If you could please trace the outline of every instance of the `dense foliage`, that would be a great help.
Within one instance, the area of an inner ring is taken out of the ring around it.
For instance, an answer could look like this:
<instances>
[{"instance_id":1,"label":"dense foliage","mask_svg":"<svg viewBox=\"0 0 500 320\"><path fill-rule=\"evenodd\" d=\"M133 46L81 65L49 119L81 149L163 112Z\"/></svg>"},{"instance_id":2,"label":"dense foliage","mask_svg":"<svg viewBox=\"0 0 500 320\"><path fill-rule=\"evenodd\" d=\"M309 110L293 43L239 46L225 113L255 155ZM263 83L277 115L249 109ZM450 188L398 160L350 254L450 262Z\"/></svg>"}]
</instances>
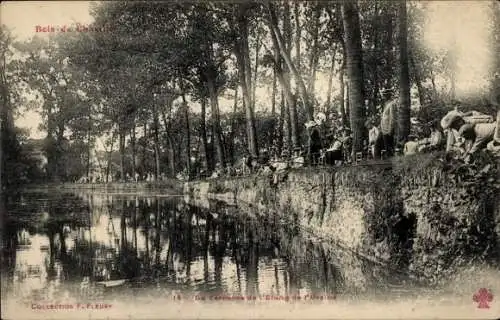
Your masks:
<instances>
[{"instance_id":1,"label":"dense foliage","mask_svg":"<svg viewBox=\"0 0 500 320\"><path fill-rule=\"evenodd\" d=\"M128 176L152 174L157 181L163 176L175 177L180 172L192 177L201 171L209 172L219 165L232 164L245 154L256 156L264 149L274 149L278 153L305 145L307 141L303 124L321 110L331 116L335 125L351 127L354 139L353 152L358 151L367 137L365 119L380 117L381 107L391 97L380 93L390 88L399 98L398 141L406 141L410 132L410 115L421 118L424 127L451 108L450 102L456 97L454 90L454 70L451 52L432 53L422 45L428 5L420 2L282 2L180 2L114 1L95 4L90 8L94 21L91 31L56 33L19 42L14 41L6 29L2 28L1 46L2 70L2 184L11 184L13 177L29 180L74 181L99 169L108 178L124 179ZM37 165L28 161L35 145L14 129L14 114L27 108L39 112L43 120L41 127L46 133L42 148L47 158L46 171L35 173ZM466 100L466 108L491 113L495 109L487 95L488 91L496 92L494 79L497 68L492 68L492 86ZM492 1L490 6L492 43L498 45L499 3ZM323 74L327 80L326 95L318 89L318 74ZM440 78L445 79L444 87L436 84ZM261 94L266 88L270 97Z\"/></svg>"}]
</instances>

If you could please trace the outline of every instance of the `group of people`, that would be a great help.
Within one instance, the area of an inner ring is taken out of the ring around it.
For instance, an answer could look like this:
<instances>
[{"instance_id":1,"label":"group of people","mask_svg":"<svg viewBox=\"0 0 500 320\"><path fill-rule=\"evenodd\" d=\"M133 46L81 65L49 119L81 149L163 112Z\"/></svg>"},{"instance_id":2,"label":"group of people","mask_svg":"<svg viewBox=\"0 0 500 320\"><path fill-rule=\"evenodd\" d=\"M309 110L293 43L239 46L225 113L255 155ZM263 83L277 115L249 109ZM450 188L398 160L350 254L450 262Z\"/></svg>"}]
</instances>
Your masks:
<instances>
[{"instance_id":1,"label":"group of people","mask_svg":"<svg viewBox=\"0 0 500 320\"><path fill-rule=\"evenodd\" d=\"M453 110L446 115L441 121L441 126L447 135L446 144L446 152L458 152L467 158L479 151L485 149L497 156L500 156L500 109L497 113L496 119L492 116L473 111L465 113L457 110Z\"/></svg>"},{"instance_id":2,"label":"group of people","mask_svg":"<svg viewBox=\"0 0 500 320\"><path fill-rule=\"evenodd\" d=\"M347 127L339 126L336 129L334 125L330 125L326 123L327 118L325 114L320 112L316 116L314 120L305 123L309 138L308 149L307 155L309 164L313 166L316 165L333 165L345 162L351 162L351 158L348 152L351 148L352 140L351 130Z\"/></svg>"},{"instance_id":3,"label":"group of people","mask_svg":"<svg viewBox=\"0 0 500 320\"><path fill-rule=\"evenodd\" d=\"M371 157L375 159L383 157L384 154L391 156L395 154L410 155L418 153L429 152L440 150L457 153L463 155L466 160L469 160L471 155L481 150L485 149L496 155L500 155L500 135L499 131L500 123L500 110L496 119L492 116L475 111L463 112L458 111L458 108L449 112L439 121L434 121L430 127L430 135L424 137L420 137L415 134L409 134L409 140L404 145L400 146L394 144L394 139L395 103L388 103L385 107L382 114L382 118L378 126L372 121L367 121L367 127L369 130L369 148Z\"/></svg>"},{"instance_id":4,"label":"group of people","mask_svg":"<svg viewBox=\"0 0 500 320\"><path fill-rule=\"evenodd\" d=\"M410 134L407 142L401 145L395 143L395 126L397 109L397 100L391 100L384 106L379 124L374 119L370 119L364 124L368 130L368 138L365 142L363 150L355 155L354 160L351 154L352 144L352 137L350 129L329 121L324 113L320 112L312 120L305 123L308 139L308 145L296 148L290 153L286 150L279 153L275 150L262 149L258 158L249 155L242 157L235 165L217 166L209 178L215 178L223 176L240 176L252 173L263 174L283 171L290 168L299 168L305 166L327 165L331 166L346 163L358 162L364 159L381 159L397 155L410 155L441 150L460 154L468 161L471 155L484 149L500 157L500 110L496 118L476 111L462 112L456 109L448 113L439 121L434 121L430 127L430 134L424 137L416 134ZM137 173L132 177L127 174L126 181L155 181L152 173L141 176ZM101 182L103 177L92 177L92 182ZM419 123L414 123L416 128L420 127ZM181 181L183 177L177 176ZM80 180L89 178L84 177Z\"/></svg>"},{"instance_id":5,"label":"group of people","mask_svg":"<svg viewBox=\"0 0 500 320\"><path fill-rule=\"evenodd\" d=\"M76 180L75 183L80 183L85 184L89 183L96 184L117 181L121 181L119 172L114 175L109 175L106 182L105 174L98 172L91 172L89 176L83 176ZM134 176L127 172L124 177L123 182L146 182L150 183L156 181L154 174L150 172L142 174L136 171ZM167 178L164 172L158 177L160 181L165 181Z\"/></svg>"},{"instance_id":6,"label":"group of people","mask_svg":"<svg viewBox=\"0 0 500 320\"><path fill-rule=\"evenodd\" d=\"M441 121L437 120L432 123L430 129L430 134L424 137L412 133L409 137L409 141L401 145L395 143L395 120L397 101L393 100L385 105L378 126L372 118L365 123L368 130L368 140L364 145L364 149L353 158L351 154L352 138L351 131L347 128L340 126L336 128L332 125L328 125L326 115L320 112L315 116L314 120L306 122L305 126L309 137L307 146L293 149L292 155L285 151L278 155L275 151L261 150L259 158L246 156L233 166L229 165L225 168L217 167L210 178L225 176L239 176L251 173L264 174L283 171L290 168L299 168L304 166L327 165L339 165L343 163L359 162L363 159L381 159L397 155L407 155L444 150L448 152L458 152L466 157L481 150L486 149L496 155L500 156L500 110L496 119L492 116L475 111L465 112L454 110L445 115ZM418 127L419 123L413 123Z\"/></svg>"},{"instance_id":7,"label":"group of people","mask_svg":"<svg viewBox=\"0 0 500 320\"><path fill-rule=\"evenodd\" d=\"M333 165L351 161L351 158L347 151L350 150L352 138L350 129L342 126L335 130L334 126L326 124L327 116L321 112L316 115L314 119L305 123L308 136L308 145L293 148L291 152L284 150L280 153L274 149L269 150L265 149L260 150L259 157L253 157L249 155L244 156L232 166L228 165L224 168L220 165L216 167L210 178L214 179L223 176L240 176L252 173L263 174L279 173L292 168L298 168L306 166L327 165Z\"/></svg>"},{"instance_id":8,"label":"group of people","mask_svg":"<svg viewBox=\"0 0 500 320\"><path fill-rule=\"evenodd\" d=\"M404 154L408 155L425 152L439 150L443 150L449 153L453 153L463 157L466 161L470 160L472 155L482 150L487 150L495 155L500 156L500 135L499 131L500 121L500 110L496 119L492 116L475 111L465 112L461 112L457 110L453 110L444 116L440 122L435 122L432 127L430 136L426 138L420 139L416 136L410 136L411 140L406 143L404 147Z\"/></svg>"}]
</instances>

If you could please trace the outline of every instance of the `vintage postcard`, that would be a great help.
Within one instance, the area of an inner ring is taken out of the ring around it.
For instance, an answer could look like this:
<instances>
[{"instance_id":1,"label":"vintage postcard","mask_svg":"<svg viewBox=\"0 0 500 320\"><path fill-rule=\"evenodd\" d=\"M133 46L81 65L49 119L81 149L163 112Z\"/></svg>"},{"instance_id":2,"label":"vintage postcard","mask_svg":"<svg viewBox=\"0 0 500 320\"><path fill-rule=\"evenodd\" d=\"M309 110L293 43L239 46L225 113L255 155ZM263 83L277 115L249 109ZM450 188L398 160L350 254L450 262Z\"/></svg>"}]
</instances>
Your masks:
<instances>
[{"instance_id":1,"label":"vintage postcard","mask_svg":"<svg viewBox=\"0 0 500 320\"><path fill-rule=\"evenodd\" d=\"M499 319L500 311L500 1L377 1L373 0L325 1L178 1L8 1L0 3L0 149L1 319L48 319Z\"/></svg>"}]
</instances>

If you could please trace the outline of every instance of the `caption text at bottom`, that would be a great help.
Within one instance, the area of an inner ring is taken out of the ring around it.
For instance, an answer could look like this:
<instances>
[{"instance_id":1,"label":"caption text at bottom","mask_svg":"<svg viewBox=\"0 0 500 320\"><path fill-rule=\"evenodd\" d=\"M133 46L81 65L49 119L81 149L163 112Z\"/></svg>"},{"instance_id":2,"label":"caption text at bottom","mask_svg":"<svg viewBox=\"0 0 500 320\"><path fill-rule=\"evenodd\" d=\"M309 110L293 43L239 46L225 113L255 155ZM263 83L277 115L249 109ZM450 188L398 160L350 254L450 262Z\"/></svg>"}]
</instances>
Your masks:
<instances>
[{"instance_id":1,"label":"caption text at bottom","mask_svg":"<svg viewBox=\"0 0 500 320\"><path fill-rule=\"evenodd\" d=\"M256 300L265 301L317 301L336 300L336 295L306 295L276 296L266 295L262 296L214 295L205 296L200 295L188 296L174 295L169 297L171 300L178 301L185 301L189 300L200 301L258 301ZM105 303L58 303L60 304L52 303L31 303L31 309L40 311L45 310L101 310L113 308L113 305Z\"/></svg>"}]
</instances>

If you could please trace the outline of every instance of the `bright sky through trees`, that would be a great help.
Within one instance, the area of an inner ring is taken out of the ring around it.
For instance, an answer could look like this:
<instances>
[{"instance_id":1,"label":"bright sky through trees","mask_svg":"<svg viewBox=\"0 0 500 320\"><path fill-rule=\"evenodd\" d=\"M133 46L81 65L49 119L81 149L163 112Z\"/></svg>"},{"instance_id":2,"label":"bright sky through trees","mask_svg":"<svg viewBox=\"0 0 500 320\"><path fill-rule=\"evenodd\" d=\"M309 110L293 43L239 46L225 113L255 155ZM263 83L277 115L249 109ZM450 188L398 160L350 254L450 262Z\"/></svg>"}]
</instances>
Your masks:
<instances>
[{"instance_id":1,"label":"bright sky through trees","mask_svg":"<svg viewBox=\"0 0 500 320\"><path fill-rule=\"evenodd\" d=\"M488 74L491 67L490 43L488 39L490 37L488 26L491 20L488 13L488 1L434 1L427 5L428 12L426 29L424 33L427 47L436 52L448 50L455 48L454 52L457 66L456 73L456 86L457 94L473 94L487 86Z\"/></svg>"}]
</instances>

